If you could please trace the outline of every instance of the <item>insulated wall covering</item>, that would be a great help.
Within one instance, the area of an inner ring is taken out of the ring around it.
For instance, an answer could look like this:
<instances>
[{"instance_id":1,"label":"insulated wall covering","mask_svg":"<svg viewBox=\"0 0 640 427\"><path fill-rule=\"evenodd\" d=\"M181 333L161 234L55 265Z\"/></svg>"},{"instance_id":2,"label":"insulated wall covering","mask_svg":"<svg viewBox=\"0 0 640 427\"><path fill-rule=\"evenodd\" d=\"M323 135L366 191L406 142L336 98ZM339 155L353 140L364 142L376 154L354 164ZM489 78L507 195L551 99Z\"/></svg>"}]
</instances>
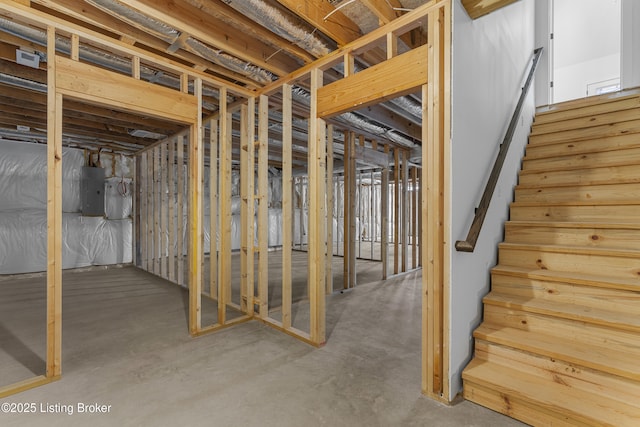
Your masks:
<instances>
[{"instance_id":1,"label":"insulated wall covering","mask_svg":"<svg viewBox=\"0 0 640 427\"><path fill-rule=\"evenodd\" d=\"M101 158L107 177L105 184L105 217L85 217L80 214L80 194L81 168L86 164L83 150L64 148L63 153L63 246L62 250L63 268L68 269L96 265L105 265L132 262L131 184L131 159L119 155L103 154ZM0 140L0 274L11 274L46 271L47 224L46 205L47 193L47 162L45 145Z\"/></svg>"}]
</instances>

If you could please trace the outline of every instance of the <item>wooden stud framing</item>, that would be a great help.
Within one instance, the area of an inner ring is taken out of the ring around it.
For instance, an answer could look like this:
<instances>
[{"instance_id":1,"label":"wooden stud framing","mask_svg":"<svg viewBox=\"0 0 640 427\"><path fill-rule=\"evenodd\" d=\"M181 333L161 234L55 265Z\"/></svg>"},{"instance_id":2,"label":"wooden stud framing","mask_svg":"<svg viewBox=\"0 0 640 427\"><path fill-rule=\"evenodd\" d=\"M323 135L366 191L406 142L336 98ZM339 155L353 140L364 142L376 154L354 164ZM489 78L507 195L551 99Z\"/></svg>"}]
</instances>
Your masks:
<instances>
[{"instance_id":1,"label":"wooden stud framing","mask_svg":"<svg viewBox=\"0 0 640 427\"><path fill-rule=\"evenodd\" d=\"M123 109L147 114L154 117L173 117L178 121L190 123L196 115L197 103L194 96L141 80L135 79L93 66L56 56L57 83L60 93L79 99L101 104L116 105Z\"/></svg>"},{"instance_id":2,"label":"wooden stud framing","mask_svg":"<svg viewBox=\"0 0 640 427\"><path fill-rule=\"evenodd\" d=\"M282 217L283 221L282 252L282 326L286 329L291 328L292 324L291 314L292 294L292 262L291 258L292 254L292 218L293 214L292 197L292 129L289 125L292 121L292 86L288 84L284 84L282 89L283 131L282 142L283 146L282 183L283 187L282 200Z\"/></svg>"},{"instance_id":3,"label":"wooden stud framing","mask_svg":"<svg viewBox=\"0 0 640 427\"><path fill-rule=\"evenodd\" d=\"M417 204L418 216L418 229L416 235L417 240L418 238L418 251L419 253L417 262L419 267L423 267L423 247L424 247L422 239L423 221L423 217L422 213L423 209L423 179L422 168L418 168L418 199Z\"/></svg>"},{"instance_id":4,"label":"wooden stud framing","mask_svg":"<svg viewBox=\"0 0 640 427\"><path fill-rule=\"evenodd\" d=\"M381 207L382 211L381 216L381 247L382 269L382 279L385 280L388 278L388 249L389 241L388 243L389 227L389 170L386 166L381 173ZM384 151L387 155L389 152L389 145L384 145Z\"/></svg>"},{"instance_id":5,"label":"wooden stud framing","mask_svg":"<svg viewBox=\"0 0 640 427\"><path fill-rule=\"evenodd\" d=\"M401 202L400 193L400 152L398 148L394 148L394 170L393 174L394 186L394 274L398 274L400 265L399 263L400 247L400 229L401 225L400 216L400 206Z\"/></svg>"},{"instance_id":6,"label":"wooden stud framing","mask_svg":"<svg viewBox=\"0 0 640 427\"><path fill-rule=\"evenodd\" d=\"M268 317L268 282L269 278L268 273L268 233L269 229L268 206L268 133L269 121L268 112L269 106L268 104L269 100L267 96L263 95L259 97L258 108L258 185L257 193L258 197L258 245L259 251L258 282L259 314L262 319Z\"/></svg>"},{"instance_id":7,"label":"wooden stud framing","mask_svg":"<svg viewBox=\"0 0 640 427\"><path fill-rule=\"evenodd\" d=\"M159 232L160 238L161 260L160 270L163 278L168 278L168 246L165 242L165 239L168 234L168 199L167 192L168 194L167 153L167 147L168 143L161 145L160 156L160 167L161 171L160 178L160 220L161 226Z\"/></svg>"},{"instance_id":8,"label":"wooden stud framing","mask_svg":"<svg viewBox=\"0 0 640 427\"><path fill-rule=\"evenodd\" d=\"M177 164L176 168L177 172L177 232L177 261L178 285L184 285L185 281L184 280L185 271L184 266L184 248L185 244L184 239L184 159L184 136L179 136L177 142Z\"/></svg>"},{"instance_id":9,"label":"wooden stud framing","mask_svg":"<svg viewBox=\"0 0 640 427\"><path fill-rule=\"evenodd\" d=\"M201 120L202 80L196 79L194 83L195 91L198 102L198 113L196 123L191 125L189 147L189 197L190 201L189 224L189 328L191 334L197 334L201 329L201 304L202 282L202 236L203 232L202 227L203 210L202 201L203 164L204 151Z\"/></svg>"},{"instance_id":10,"label":"wooden stud framing","mask_svg":"<svg viewBox=\"0 0 640 427\"><path fill-rule=\"evenodd\" d=\"M60 19L9 2L0 6L3 11L48 25L48 45L49 63L47 106L48 148L48 185L47 336L47 378L37 378L11 386L16 390L23 390L58 377L61 371L61 289L62 277L61 248L62 218L61 214L62 112L63 96L70 96L80 100L115 106L158 117L173 118L192 125L189 137L189 193L192 200L189 215L189 238L190 333L197 335L216 328L201 329L200 320L202 204L201 195L202 169L201 80L215 81L220 90L220 159L220 197L221 223L229 229L221 231L221 262L218 274L220 327L244 321L247 317L225 323L225 305L230 294L230 245L231 120L227 107L227 85L194 70L187 71L180 65L125 44L81 29ZM449 393L446 338L448 334L448 244L443 240L448 218L447 205L450 108L450 42L451 0L434 0L347 46L257 92L263 95L306 74L311 73L311 106L309 144L309 242L310 330L308 342L318 345L325 341L325 272L328 252L326 248L326 128L322 116L338 113L335 106L325 112L318 106L327 94L336 95L346 83L321 90L323 83L321 68L341 55L348 54L414 22L428 13L429 44L409 52L408 56L393 56L388 64L350 76L360 82L387 74L405 60L427 73L427 79L421 80L423 112L423 156L425 167L425 182L420 176L422 237L422 264L427 268L423 277L423 391L433 397L447 399ZM195 97L186 90L179 92L81 63L72 47L71 59L55 56L55 26L73 39L82 39L132 58L132 74L135 78L138 61L154 62L183 75L183 82L195 76ZM184 136L177 140L177 221L178 259L183 258ZM148 227L146 257L148 268L153 256L163 247L159 228ZM140 208L140 223L146 214L149 226L154 223L152 215L161 207L159 192L147 191L146 209ZM141 157L140 174L156 170L156 160L161 153L151 149ZM361 105L389 97L390 93L383 90L368 91L367 98L349 98L342 101ZM178 262L178 281L184 282L184 264ZM403 92L406 81L394 86L394 96ZM396 154L396 199L398 195L398 154ZM237 87L233 92L251 96L250 92ZM147 190L154 188L153 179L147 179ZM399 212L395 216L397 234L400 218Z\"/></svg>"},{"instance_id":11,"label":"wooden stud framing","mask_svg":"<svg viewBox=\"0 0 640 427\"><path fill-rule=\"evenodd\" d=\"M148 151L138 156L138 165L137 169L141 179L136 183L140 200L139 209L138 233L140 237L140 258L138 261L138 265L144 270L148 270L148 257L147 246L148 228L149 224L147 220L148 209L147 204L147 180L148 178L147 167Z\"/></svg>"},{"instance_id":12,"label":"wooden stud framing","mask_svg":"<svg viewBox=\"0 0 640 427\"><path fill-rule=\"evenodd\" d=\"M449 159L449 150L448 143L450 136L450 40L451 6L447 1L442 7L428 14L428 44L429 48L428 63L428 84L422 87L423 128L422 156L428 183L422 187L424 209L422 209L423 221L422 241L425 246L423 264L426 268L423 278L423 331L422 336L423 346L422 387L424 393L436 399L449 400L448 358L447 337L449 333L448 322L448 284L449 246L444 237L444 230L448 229L446 208L447 204L446 196L449 185L446 170Z\"/></svg>"},{"instance_id":13,"label":"wooden stud framing","mask_svg":"<svg viewBox=\"0 0 640 427\"><path fill-rule=\"evenodd\" d=\"M398 45L398 39L393 32L389 32L386 36L386 51L387 59L391 59L397 55Z\"/></svg>"},{"instance_id":14,"label":"wooden stud framing","mask_svg":"<svg viewBox=\"0 0 640 427\"><path fill-rule=\"evenodd\" d=\"M326 284L326 293L330 295L333 291L333 227L334 196L333 175L333 135L334 129L333 125L327 125L327 180L326 184L327 198L327 239L326 237L327 247Z\"/></svg>"},{"instance_id":15,"label":"wooden stud framing","mask_svg":"<svg viewBox=\"0 0 640 427\"><path fill-rule=\"evenodd\" d=\"M162 207L161 202L161 189L160 150L161 146L156 146L152 152L153 158L153 207L154 205L153 214L154 236L153 273L157 275L161 275L160 261L162 249L162 238L160 218L160 212Z\"/></svg>"},{"instance_id":16,"label":"wooden stud framing","mask_svg":"<svg viewBox=\"0 0 640 427\"><path fill-rule=\"evenodd\" d=\"M220 123L219 147L220 153L219 157L220 161L219 168L220 172L219 187L220 232L218 278L218 323L223 325L226 321L226 306L230 299L231 281L231 223L232 219L231 204L231 184L232 172L231 168L232 152L232 131L230 124L227 100L227 90L222 88L219 95L220 103L219 111Z\"/></svg>"},{"instance_id":17,"label":"wooden stud framing","mask_svg":"<svg viewBox=\"0 0 640 427\"><path fill-rule=\"evenodd\" d=\"M308 282L310 286L310 337L312 342L319 345L325 342L326 315L325 308L325 291L326 243L326 193L325 189L326 177L326 125L318 113L318 91L323 85L323 72L319 69L314 69L311 73L311 102L309 144L309 189L310 193L309 202L309 261Z\"/></svg>"},{"instance_id":18,"label":"wooden stud framing","mask_svg":"<svg viewBox=\"0 0 640 427\"><path fill-rule=\"evenodd\" d=\"M63 97L56 90L58 73L56 61L49 60L47 65L48 69L47 118L47 260L47 338L46 377L51 379L61 376L61 367L62 299L62 156ZM47 52L49 58L55 58L56 29L49 26L47 33Z\"/></svg>"},{"instance_id":19,"label":"wooden stud framing","mask_svg":"<svg viewBox=\"0 0 640 427\"><path fill-rule=\"evenodd\" d=\"M401 266L402 272L407 272L407 266L409 242L409 226L408 219L409 221L408 208L409 195L408 188L408 155L406 150L402 150L402 163L401 170L402 174L401 209L402 209L400 227L402 234L401 241L402 239L402 251Z\"/></svg>"},{"instance_id":20,"label":"wooden stud framing","mask_svg":"<svg viewBox=\"0 0 640 427\"><path fill-rule=\"evenodd\" d=\"M427 66L426 62L427 46L425 45L398 56L332 83L322 88L318 107L320 116L328 117L343 113L347 111L358 109L406 94L412 93L427 81ZM404 71L408 69L412 69L411 74Z\"/></svg>"},{"instance_id":21,"label":"wooden stud framing","mask_svg":"<svg viewBox=\"0 0 640 427\"><path fill-rule=\"evenodd\" d=\"M255 289L254 266L255 212L255 188L255 111L255 98L251 97L247 100L247 105L242 111L241 133L242 137L241 144L241 197L242 201L241 216L242 226L241 233L241 265L245 266L241 269L241 288L243 292L241 306L249 316L254 316L254 299Z\"/></svg>"},{"instance_id":22,"label":"wooden stud framing","mask_svg":"<svg viewBox=\"0 0 640 427\"><path fill-rule=\"evenodd\" d=\"M174 244L175 240L176 219L175 200L175 147L176 143L174 138L172 138L167 142L168 148L168 173L167 177L168 181L168 253L168 280L174 282L176 281L175 257L176 257Z\"/></svg>"},{"instance_id":23,"label":"wooden stud framing","mask_svg":"<svg viewBox=\"0 0 640 427\"><path fill-rule=\"evenodd\" d=\"M356 212L355 208L356 204L356 163L354 154L355 148L355 136L353 132L345 131L344 134L345 159L344 166L344 194L343 198L344 216L344 256L343 260L344 270L343 280L344 284L342 288L347 289L355 286L357 277L356 272L356 229L355 218Z\"/></svg>"},{"instance_id":24,"label":"wooden stud framing","mask_svg":"<svg viewBox=\"0 0 640 427\"><path fill-rule=\"evenodd\" d=\"M412 269L417 268L417 253L418 255L417 246L418 235L417 220L418 211L417 202L417 195L418 191L417 182L417 176L418 168L414 166L411 170L411 182L412 186L411 199L411 231L412 263L411 265Z\"/></svg>"},{"instance_id":25,"label":"wooden stud framing","mask_svg":"<svg viewBox=\"0 0 640 427\"><path fill-rule=\"evenodd\" d=\"M153 190L154 186L153 165L153 150L149 150L146 154L147 162L147 170L146 168L147 182L146 192L147 198L147 232L148 230L147 239L147 252L146 256L147 262L147 271L153 272L153 264L155 243L154 234L155 236L155 231L153 215L154 208L153 197L154 192Z\"/></svg>"},{"instance_id":26,"label":"wooden stud framing","mask_svg":"<svg viewBox=\"0 0 640 427\"><path fill-rule=\"evenodd\" d=\"M209 281L209 296L213 299L218 299L218 243L217 238L219 226L218 215L218 125L218 121L210 118L209 123L210 132L209 145L209 204L210 208L209 210L210 250Z\"/></svg>"},{"instance_id":27,"label":"wooden stud framing","mask_svg":"<svg viewBox=\"0 0 640 427\"><path fill-rule=\"evenodd\" d=\"M139 80L140 78L141 67L140 66L140 57L138 56L133 56L132 59L132 77L135 79Z\"/></svg>"}]
</instances>

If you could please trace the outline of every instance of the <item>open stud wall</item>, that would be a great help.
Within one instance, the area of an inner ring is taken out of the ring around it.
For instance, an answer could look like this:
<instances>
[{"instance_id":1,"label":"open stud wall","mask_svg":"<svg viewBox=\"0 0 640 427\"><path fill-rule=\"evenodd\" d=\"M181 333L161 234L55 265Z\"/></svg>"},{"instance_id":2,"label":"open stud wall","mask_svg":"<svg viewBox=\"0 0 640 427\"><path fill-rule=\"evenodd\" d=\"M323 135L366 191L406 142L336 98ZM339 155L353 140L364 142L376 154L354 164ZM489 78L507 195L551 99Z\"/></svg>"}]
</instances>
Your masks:
<instances>
[{"instance_id":1,"label":"open stud wall","mask_svg":"<svg viewBox=\"0 0 640 427\"><path fill-rule=\"evenodd\" d=\"M345 258L345 282L355 275L356 239L355 219L358 211L364 219L362 202L368 172L357 173L356 164L363 162L376 165L380 190L370 191L369 204L379 195L382 259L387 259L386 247L394 245L393 266L384 265L383 278L422 265L426 267L423 276L423 391L436 399L448 395L446 334L448 271L443 230L447 227L446 203L449 112L448 88L450 0L433 1L261 89L250 91L74 25L15 3L0 4L0 11L24 23L46 30L48 37L47 147L48 151L47 254L47 369L45 375L0 388L0 397L57 379L62 373L61 330L62 309L61 194L63 103L72 100L107 106L178 123L183 130L136 154L134 212L134 265L179 284L189 286L189 333L196 336L255 319L318 347L326 341L326 293L331 291L330 268L334 242L333 207L343 203L343 254ZM416 91L422 100L422 169L411 166L407 150L339 127L333 119L342 113ZM294 297L291 284L294 198L294 173L305 176L308 212L307 289L302 298ZM112 71L86 63L80 54L85 43L98 46L130 62L128 73ZM428 20L428 43L399 53L397 39ZM140 68L149 65L181 80L179 90L141 79ZM281 216L271 216L269 210L270 166L280 170ZM234 253L233 234L232 177L239 176L240 208L240 243ZM387 56L364 71L354 69L354 57L382 44ZM335 143L344 145L343 192L336 191L334 164ZM282 283L269 284L269 256L281 256ZM282 231L281 252L269 252L269 229L275 220ZM301 87L310 95L307 112L294 111L292 93ZM216 303L216 319L203 325L203 298ZM296 325L290 311L293 303L308 307L308 319ZM306 121L305 149L301 150L297 133L301 113ZM69 55L56 51L56 37L68 39L72 49ZM203 102L217 101L217 114L203 117ZM241 277L232 278L231 261L240 253ZM268 300L270 287L278 286L282 298L277 305ZM345 69L341 77L326 72L338 63ZM209 249L205 243L205 228L209 229ZM239 292L234 294L233 280L239 281ZM400 73L409 66L415 73ZM281 129L276 137L274 123ZM270 153L280 154L277 162ZM209 190L205 192L205 173ZM393 206L383 206L391 199Z\"/></svg>"}]
</instances>

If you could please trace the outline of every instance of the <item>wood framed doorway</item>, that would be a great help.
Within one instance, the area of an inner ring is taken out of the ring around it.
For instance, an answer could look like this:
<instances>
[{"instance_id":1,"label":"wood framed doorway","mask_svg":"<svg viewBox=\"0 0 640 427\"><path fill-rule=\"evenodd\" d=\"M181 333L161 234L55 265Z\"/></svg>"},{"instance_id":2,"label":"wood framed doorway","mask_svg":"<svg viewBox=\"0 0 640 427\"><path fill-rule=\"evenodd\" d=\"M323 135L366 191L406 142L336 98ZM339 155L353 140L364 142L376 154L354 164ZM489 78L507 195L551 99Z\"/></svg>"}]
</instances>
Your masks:
<instances>
[{"instance_id":1,"label":"wood framed doorway","mask_svg":"<svg viewBox=\"0 0 640 427\"><path fill-rule=\"evenodd\" d=\"M4 11L15 16L17 20L40 29L46 34L47 72L47 203L46 328L46 348L45 373L8 385L0 384L0 398L57 380L62 376L62 190L63 102L72 100L175 122L189 128L189 140L190 160L193 164L189 181L189 196L191 200L191 215L200 219L202 210L199 184L202 177L202 107L201 102L202 76L196 72L191 73L183 67L119 42L110 40L59 19L11 3L0 6ZM201 220L190 221L190 252L196 256L190 256L188 331L193 335L201 334L200 319L201 270L201 240L193 237L201 235ZM121 62L130 64L129 72L117 71L83 62L82 44L102 47L120 58ZM178 90L140 79L141 67L145 64L153 64L164 71L179 77L181 84ZM62 53L55 46L62 39L69 44L69 51Z\"/></svg>"},{"instance_id":2,"label":"wood framed doorway","mask_svg":"<svg viewBox=\"0 0 640 427\"><path fill-rule=\"evenodd\" d=\"M431 398L449 402L449 294L450 244L444 236L449 228L450 91L451 0L434 0L426 4L290 75L261 90L259 96L289 86L299 80L308 79L311 98L310 104L308 169L309 173L309 265L308 276L310 303L310 342L320 346L326 339L325 322L326 314L325 291L327 258L326 201L327 145L327 118L403 95L419 91L422 99L422 154L423 164L422 207L423 276L422 285L422 391ZM409 30L427 22L427 43L403 53L398 52L398 39ZM387 58L357 73L354 66L354 56L372 47L383 45ZM339 64L345 68L343 78L325 85L324 70Z\"/></svg>"}]
</instances>

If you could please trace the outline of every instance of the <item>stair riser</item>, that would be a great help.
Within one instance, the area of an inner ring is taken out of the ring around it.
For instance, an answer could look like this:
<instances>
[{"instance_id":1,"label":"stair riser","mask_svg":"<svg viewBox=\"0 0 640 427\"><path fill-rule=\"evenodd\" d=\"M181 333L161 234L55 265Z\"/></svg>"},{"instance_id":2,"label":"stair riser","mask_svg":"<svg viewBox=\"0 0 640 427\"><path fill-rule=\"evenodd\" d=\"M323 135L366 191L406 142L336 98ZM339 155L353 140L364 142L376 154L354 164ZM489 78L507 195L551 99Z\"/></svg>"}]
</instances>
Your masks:
<instances>
[{"instance_id":1,"label":"stair riser","mask_svg":"<svg viewBox=\"0 0 640 427\"><path fill-rule=\"evenodd\" d=\"M640 132L640 120L635 120L624 122L587 128L572 130L540 135L532 135L528 138L531 144L543 144L564 142L606 137L622 135L630 133L636 133Z\"/></svg>"},{"instance_id":2,"label":"stair riser","mask_svg":"<svg viewBox=\"0 0 640 427\"><path fill-rule=\"evenodd\" d=\"M622 150L610 151L559 156L551 158L531 159L525 157L522 168L527 173L571 170L588 169L603 167L631 165L640 165L640 148L631 148Z\"/></svg>"},{"instance_id":3,"label":"stair riser","mask_svg":"<svg viewBox=\"0 0 640 427\"><path fill-rule=\"evenodd\" d=\"M632 376L640 375L637 371L640 367L636 362L640 355L640 343L637 333L619 330L603 326L590 324L588 326L583 322L530 313L519 310L490 305L484 305L484 322L493 325L498 325L535 333L562 338L566 341L566 345L576 342L584 343L593 345L592 354L583 356L595 360L608 361L613 351L620 355L625 355L632 362L636 372ZM564 349L557 349L549 348L549 354L561 360ZM611 373L617 373L624 376L624 372L618 372L619 366L609 367ZM490 337L484 336L476 336L476 338L492 341ZM576 363L589 366L586 362L572 361Z\"/></svg>"},{"instance_id":4,"label":"stair riser","mask_svg":"<svg viewBox=\"0 0 640 427\"><path fill-rule=\"evenodd\" d=\"M514 225L508 222L505 227L505 242L531 244L572 246L617 249L630 249L632 250L640 248L640 229L618 229L604 228L600 229L592 228L574 228L535 226L529 225Z\"/></svg>"},{"instance_id":5,"label":"stair riser","mask_svg":"<svg viewBox=\"0 0 640 427\"><path fill-rule=\"evenodd\" d=\"M496 273L492 273L492 291L505 295L512 295L516 297L526 297L554 302L579 305L588 308L616 311L622 313L626 313L630 316L640 317L640 290L635 292L624 289L603 288L591 286L584 286L558 282L503 275Z\"/></svg>"},{"instance_id":6,"label":"stair riser","mask_svg":"<svg viewBox=\"0 0 640 427\"><path fill-rule=\"evenodd\" d=\"M640 147L640 134L626 134L626 135L603 138L590 139L577 142L572 142L545 144L535 144L529 143L526 147L526 158L531 160L536 159L560 157L574 155L595 153L619 150L631 149Z\"/></svg>"},{"instance_id":7,"label":"stair riser","mask_svg":"<svg viewBox=\"0 0 640 427\"><path fill-rule=\"evenodd\" d=\"M545 125L550 123L561 122L574 119L587 117L619 111L622 111L640 107L640 98L636 96L632 96L627 98L615 101L604 103L566 110L562 110L536 115L534 125Z\"/></svg>"},{"instance_id":8,"label":"stair riser","mask_svg":"<svg viewBox=\"0 0 640 427\"><path fill-rule=\"evenodd\" d=\"M483 386L482 384L466 380L464 381L463 396L465 399L533 426L576 427L575 421L565 415L549 411L543 411L543 408L536 405L526 399L520 399L512 397ZM582 424L586 426L602 427L601 422L594 421L590 424ZM583 423L587 421L582 420Z\"/></svg>"},{"instance_id":9,"label":"stair riser","mask_svg":"<svg viewBox=\"0 0 640 427\"><path fill-rule=\"evenodd\" d=\"M608 112L551 123L546 124L534 123L531 134L532 136L541 135L587 128L605 125L636 120L640 120L640 109L635 108L625 110Z\"/></svg>"},{"instance_id":10,"label":"stair riser","mask_svg":"<svg viewBox=\"0 0 640 427\"><path fill-rule=\"evenodd\" d=\"M635 165L590 168L586 169L562 171L543 171L532 173L521 173L519 179L519 183L521 187L528 186L530 187L568 185L591 185L621 183L640 183L640 163Z\"/></svg>"},{"instance_id":11,"label":"stair riser","mask_svg":"<svg viewBox=\"0 0 640 427\"><path fill-rule=\"evenodd\" d=\"M640 223L640 205L586 205L582 206L578 205L566 205L564 206L558 205L524 206L512 205L510 211L510 218L515 221L551 221L588 222L614 221L617 223L630 223L635 224Z\"/></svg>"},{"instance_id":12,"label":"stair riser","mask_svg":"<svg viewBox=\"0 0 640 427\"><path fill-rule=\"evenodd\" d=\"M551 252L540 249L518 249L501 244L499 254L499 263L504 265L528 268L535 270L542 270L576 272L598 276L609 276L630 279L637 279L640 289L640 257L621 257L613 255L607 255L576 253L565 253Z\"/></svg>"},{"instance_id":13,"label":"stair riser","mask_svg":"<svg viewBox=\"0 0 640 427\"><path fill-rule=\"evenodd\" d=\"M640 183L635 183L631 184L593 185L569 187L563 187L525 188L516 187L515 194L515 202L541 202L551 203L575 201L576 202L591 202L595 203L610 202L617 202L631 200L640 200Z\"/></svg>"},{"instance_id":14,"label":"stair riser","mask_svg":"<svg viewBox=\"0 0 640 427\"><path fill-rule=\"evenodd\" d=\"M544 378L549 381L564 385L572 389L577 389L596 394L603 394L625 404L637 406L640 401L640 384L620 377L563 362L555 359L517 350L511 347L494 344L483 340L477 340L475 347L475 357L515 369L521 372Z\"/></svg>"}]
</instances>

